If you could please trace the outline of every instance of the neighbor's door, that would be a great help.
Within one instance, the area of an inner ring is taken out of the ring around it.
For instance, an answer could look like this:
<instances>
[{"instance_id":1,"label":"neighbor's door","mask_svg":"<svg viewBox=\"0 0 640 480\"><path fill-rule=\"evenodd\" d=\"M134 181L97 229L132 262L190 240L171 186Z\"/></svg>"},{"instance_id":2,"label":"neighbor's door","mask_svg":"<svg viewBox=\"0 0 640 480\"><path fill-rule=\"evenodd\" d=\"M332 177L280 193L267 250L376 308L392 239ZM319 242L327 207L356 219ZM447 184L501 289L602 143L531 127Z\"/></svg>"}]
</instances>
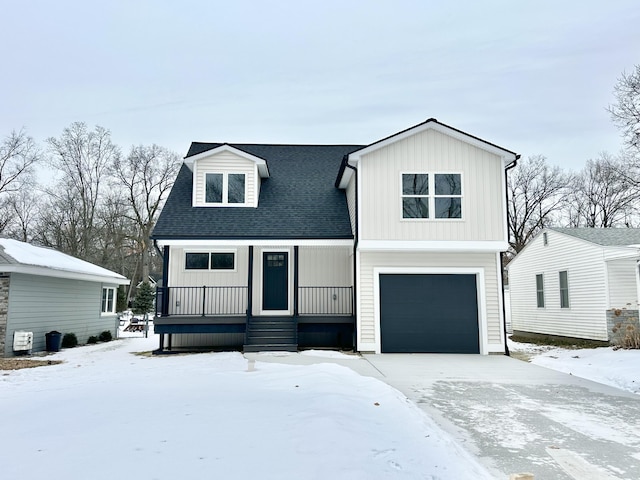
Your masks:
<instances>
[{"instance_id":1,"label":"neighbor's door","mask_svg":"<svg viewBox=\"0 0 640 480\"><path fill-rule=\"evenodd\" d=\"M263 310L284 311L288 310L288 252L263 252Z\"/></svg>"}]
</instances>

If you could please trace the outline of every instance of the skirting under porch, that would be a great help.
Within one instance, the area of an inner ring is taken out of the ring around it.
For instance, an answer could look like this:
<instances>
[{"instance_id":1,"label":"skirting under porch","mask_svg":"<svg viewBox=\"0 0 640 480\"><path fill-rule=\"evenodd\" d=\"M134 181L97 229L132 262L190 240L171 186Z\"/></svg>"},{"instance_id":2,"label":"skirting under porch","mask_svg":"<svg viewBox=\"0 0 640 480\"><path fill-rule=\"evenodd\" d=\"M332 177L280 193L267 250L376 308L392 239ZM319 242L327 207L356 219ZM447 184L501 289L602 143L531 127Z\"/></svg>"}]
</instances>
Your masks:
<instances>
[{"instance_id":1,"label":"skirting under porch","mask_svg":"<svg viewBox=\"0 0 640 480\"><path fill-rule=\"evenodd\" d=\"M156 318L154 322L155 333L159 334L159 352L199 350L206 349L255 351L295 351L306 348L328 348L346 350L353 350L355 345L355 316L253 316L248 318L244 316L170 316Z\"/></svg>"}]
</instances>

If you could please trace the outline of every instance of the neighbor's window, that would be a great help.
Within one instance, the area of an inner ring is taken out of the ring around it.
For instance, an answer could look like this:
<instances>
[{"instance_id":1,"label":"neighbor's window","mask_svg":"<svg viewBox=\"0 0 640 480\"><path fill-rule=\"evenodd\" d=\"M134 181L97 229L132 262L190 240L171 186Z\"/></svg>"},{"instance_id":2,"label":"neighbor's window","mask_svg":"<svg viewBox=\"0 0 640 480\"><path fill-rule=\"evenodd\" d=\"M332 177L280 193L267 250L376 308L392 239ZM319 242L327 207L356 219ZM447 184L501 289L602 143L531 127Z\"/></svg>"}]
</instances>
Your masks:
<instances>
[{"instance_id":1,"label":"neighbor's window","mask_svg":"<svg viewBox=\"0 0 640 480\"><path fill-rule=\"evenodd\" d=\"M205 203L212 204L245 204L245 192L246 174L207 173L205 176Z\"/></svg>"},{"instance_id":2,"label":"neighbor's window","mask_svg":"<svg viewBox=\"0 0 640 480\"><path fill-rule=\"evenodd\" d=\"M540 308L544 308L544 283L543 274L537 274L536 277L536 285L537 303L537 307Z\"/></svg>"},{"instance_id":3,"label":"neighbor's window","mask_svg":"<svg viewBox=\"0 0 640 480\"><path fill-rule=\"evenodd\" d=\"M560 304L561 308L569 308L569 292L567 271L560 271L559 274L560 296Z\"/></svg>"},{"instance_id":4,"label":"neighbor's window","mask_svg":"<svg viewBox=\"0 0 640 480\"><path fill-rule=\"evenodd\" d=\"M235 252L187 252L185 255L185 270L235 270Z\"/></svg>"},{"instance_id":5,"label":"neighbor's window","mask_svg":"<svg viewBox=\"0 0 640 480\"><path fill-rule=\"evenodd\" d=\"M115 313L116 300L116 289L112 287L103 287L102 292L102 299L101 312L104 314Z\"/></svg>"},{"instance_id":6,"label":"neighbor's window","mask_svg":"<svg viewBox=\"0 0 640 480\"><path fill-rule=\"evenodd\" d=\"M416 218L420 219L435 218L439 219L454 218L461 218L462 197L461 174L444 174L412 173L410 174L402 174L402 204L403 218Z\"/></svg>"}]
</instances>

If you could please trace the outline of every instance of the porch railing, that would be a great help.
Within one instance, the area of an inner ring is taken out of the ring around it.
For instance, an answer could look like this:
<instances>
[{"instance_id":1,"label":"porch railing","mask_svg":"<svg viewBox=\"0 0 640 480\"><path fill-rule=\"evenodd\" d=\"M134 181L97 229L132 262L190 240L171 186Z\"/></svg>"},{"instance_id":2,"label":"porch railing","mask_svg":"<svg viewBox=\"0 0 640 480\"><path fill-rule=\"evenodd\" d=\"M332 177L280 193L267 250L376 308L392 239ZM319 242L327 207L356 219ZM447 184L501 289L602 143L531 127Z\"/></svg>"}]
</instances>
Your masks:
<instances>
[{"instance_id":1,"label":"porch railing","mask_svg":"<svg viewBox=\"0 0 640 480\"><path fill-rule=\"evenodd\" d=\"M317 287L299 287L299 308L298 310L300 315L353 315L353 287L347 287L319 286Z\"/></svg>"},{"instance_id":2,"label":"porch railing","mask_svg":"<svg viewBox=\"0 0 640 480\"><path fill-rule=\"evenodd\" d=\"M179 315L190 316L223 316L246 315L248 306L248 286L203 286L201 287L158 287L156 297L156 313L161 316Z\"/></svg>"}]
</instances>

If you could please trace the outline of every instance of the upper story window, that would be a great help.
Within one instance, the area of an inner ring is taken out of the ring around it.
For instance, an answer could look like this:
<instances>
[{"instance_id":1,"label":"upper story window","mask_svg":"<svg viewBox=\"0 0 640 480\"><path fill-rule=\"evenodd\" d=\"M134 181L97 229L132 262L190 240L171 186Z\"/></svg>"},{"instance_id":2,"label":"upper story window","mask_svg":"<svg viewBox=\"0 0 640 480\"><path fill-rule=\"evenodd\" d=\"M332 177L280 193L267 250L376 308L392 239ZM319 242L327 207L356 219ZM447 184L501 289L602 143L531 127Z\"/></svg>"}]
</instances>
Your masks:
<instances>
[{"instance_id":1,"label":"upper story window","mask_svg":"<svg viewBox=\"0 0 640 480\"><path fill-rule=\"evenodd\" d=\"M185 270L235 270L235 252L187 252L185 255Z\"/></svg>"},{"instance_id":2,"label":"upper story window","mask_svg":"<svg viewBox=\"0 0 640 480\"><path fill-rule=\"evenodd\" d=\"M245 187L246 181L245 174L225 173L207 173L205 176L205 203L210 204L244 204L246 196L245 193Z\"/></svg>"},{"instance_id":3,"label":"upper story window","mask_svg":"<svg viewBox=\"0 0 640 480\"><path fill-rule=\"evenodd\" d=\"M461 174L453 173L402 173L402 204L403 218L412 219L462 219L462 189Z\"/></svg>"}]
</instances>

